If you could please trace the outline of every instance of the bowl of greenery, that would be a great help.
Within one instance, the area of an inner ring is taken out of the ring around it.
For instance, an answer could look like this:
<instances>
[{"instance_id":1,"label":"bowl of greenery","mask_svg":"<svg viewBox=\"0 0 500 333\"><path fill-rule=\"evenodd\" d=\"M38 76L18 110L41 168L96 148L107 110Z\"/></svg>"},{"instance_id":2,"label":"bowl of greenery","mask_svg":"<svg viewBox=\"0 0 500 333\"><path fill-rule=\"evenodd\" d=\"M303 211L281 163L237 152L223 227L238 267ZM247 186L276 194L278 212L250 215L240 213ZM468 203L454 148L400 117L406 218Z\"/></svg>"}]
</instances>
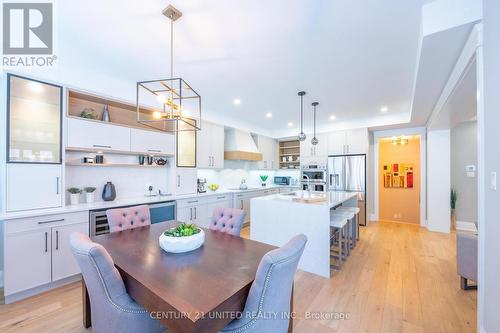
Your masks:
<instances>
[{"instance_id":1,"label":"bowl of greenery","mask_svg":"<svg viewBox=\"0 0 500 333\"><path fill-rule=\"evenodd\" d=\"M167 252L174 253L182 253L192 251L202 246L205 239L205 235L203 230L194 224L181 223L176 227L167 230L160 236L159 240L159 244L161 248Z\"/></svg>"}]
</instances>

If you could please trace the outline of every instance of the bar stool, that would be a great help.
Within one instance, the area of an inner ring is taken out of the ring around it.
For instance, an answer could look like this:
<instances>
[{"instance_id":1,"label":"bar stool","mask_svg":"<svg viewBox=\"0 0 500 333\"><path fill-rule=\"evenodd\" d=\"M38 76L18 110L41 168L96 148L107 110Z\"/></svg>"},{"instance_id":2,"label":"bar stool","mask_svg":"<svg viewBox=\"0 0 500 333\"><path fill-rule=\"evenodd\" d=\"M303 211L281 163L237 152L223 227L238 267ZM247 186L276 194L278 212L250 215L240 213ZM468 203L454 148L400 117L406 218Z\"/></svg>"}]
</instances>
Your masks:
<instances>
[{"instance_id":1,"label":"bar stool","mask_svg":"<svg viewBox=\"0 0 500 333\"><path fill-rule=\"evenodd\" d=\"M357 207L353 207L341 206L336 209L336 211L343 212L348 212L354 214L355 219L352 224L353 230L353 232L355 236L353 240L354 242L354 246L356 245L356 241L359 240L359 217L360 209Z\"/></svg>"},{"instance_id":2,"label":"bar stool","mask_svg":"<svg viewBox=\"0 0 500 333\"><path fill-rule=\"evenodd\" d=\"M345 240L347 232L348 220L344 214L330 214L330 228L331 232L330 239L330 244L331 248L336 242L338 250L336 254L330 255L337 260L337 265L330 265L335 269L340 270L342 266L343 261L345 261L349 246L347 241Z\"/></svg>"},{"instance_id":3,"label":"bar stool","mask_svg":"<svg viewBox=\"0 0 500 333\"><path fill-rule=\"evenodd\" d=\"M344 216L347 220L347 233L346 242L348 243L347 248L347 255L350 255L350 249L355 247L355 233L353 229L354 223L355 215L353 212L346 210L337 208L330 214L335 214L340 216Z\"/></svg>"}]
</instances>

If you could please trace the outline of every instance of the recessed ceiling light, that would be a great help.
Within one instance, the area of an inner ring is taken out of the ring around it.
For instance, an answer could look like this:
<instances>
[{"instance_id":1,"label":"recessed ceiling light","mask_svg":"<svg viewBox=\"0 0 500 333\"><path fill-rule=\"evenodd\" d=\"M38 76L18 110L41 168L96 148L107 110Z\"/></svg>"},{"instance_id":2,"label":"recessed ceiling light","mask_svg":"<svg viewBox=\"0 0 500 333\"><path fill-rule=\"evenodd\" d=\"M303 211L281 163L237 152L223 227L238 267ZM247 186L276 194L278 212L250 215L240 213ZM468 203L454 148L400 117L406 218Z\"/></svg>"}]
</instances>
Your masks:
<instances>
[{"instance_id":1,"label":"recessed ceiling light","mask_svg":"<svg viewBox=\"0 0 500 333\"><path fill-rule=\"evenodd\" d=\"M288 122L287 126L288 125L290 127L294 126L293 125L293 122Z\"/></svg>"},{"instance_id":2,"label":"recessed ceiling light","mask_svg":"<svg viewBox=\"0 0 500 333\"><path fill-rule=\"evenodd\" d=\"M233 101L233 104L236 105L240 105L241 104L241 100L237 98L236 97Z\"/></svg>"},{"instance_id":3,"label":"recessed ceiling light","mask_svg":"<svg viewBox=\"0 0 500 333\"><path fill-rule=\"evenodd\" d=\"M266 118L272 118L272 113L269 112L265 114Z\"/></svg>"},{"instance_id":4,"label":"recessed ceiling light","mask_svg":"<svg viewBox=\"0 0 500 333\"><path fill-rule=\"evenodd\" d=\"M388 107L386 106L382 106L380 109L380 110L382 113L386 113L388 111Z\"/></svg>"},{"instance_id":5,"label":"recessed ceiling light","mask_svg":"<svg viewBox=\"0 0 500 333\"><path fill-rule=\"evenodd\" d=\"M331 120L335 120L336 118L336 116L334 115L330 115L329 119Z\"/></svg>"}]
</instances>

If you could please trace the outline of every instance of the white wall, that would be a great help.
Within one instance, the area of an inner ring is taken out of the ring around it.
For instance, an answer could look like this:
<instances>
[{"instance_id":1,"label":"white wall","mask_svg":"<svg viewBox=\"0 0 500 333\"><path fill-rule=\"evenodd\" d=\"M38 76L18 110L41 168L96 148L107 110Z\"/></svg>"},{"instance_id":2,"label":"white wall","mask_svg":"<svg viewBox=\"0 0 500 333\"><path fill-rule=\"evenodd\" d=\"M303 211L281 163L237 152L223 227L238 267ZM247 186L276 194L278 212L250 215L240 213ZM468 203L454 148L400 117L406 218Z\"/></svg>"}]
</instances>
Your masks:
<instances>
[{"instance_id":1,"label":"white wall","mask_svg":"<svg viewBox=\"0 0 500 333\"><path fill-rule=\"evenodd\" d=\"M450 130L437 130L427 132L427 226L429 230L448 233L450 230L450 213L451 215L450 202L451 178L450 173Z\"/></svg>"},{"instance_id":2,"label":"white wall","mask_svg":"<svg viewBox=\"0 0 500 333\"><path fill-rule=\"evenodd\" d=\"M498 281L500 277L500 266L498 257L500 253L500 190L494 189L491 185L491 174L500 172L500 132L499 128L500 120L500 52L500 2L496 0L483 0L484 16L484 34L483 47L478 48L478 90L480 94L478 111L479 155L479 236L480 243L479 250L479 310L478 331L491 333L500 332L500 285Z\"/></svg>"}]
</instances>

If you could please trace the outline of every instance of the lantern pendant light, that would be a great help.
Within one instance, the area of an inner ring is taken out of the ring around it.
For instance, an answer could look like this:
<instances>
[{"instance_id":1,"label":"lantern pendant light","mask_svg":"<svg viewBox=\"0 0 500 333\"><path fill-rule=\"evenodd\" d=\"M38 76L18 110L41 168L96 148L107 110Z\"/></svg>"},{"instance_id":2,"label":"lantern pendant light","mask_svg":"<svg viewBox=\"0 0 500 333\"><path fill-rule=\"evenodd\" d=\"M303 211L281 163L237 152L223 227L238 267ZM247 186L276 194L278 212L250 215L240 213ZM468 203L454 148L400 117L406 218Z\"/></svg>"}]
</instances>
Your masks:
<instances>
[{"instance_id":1,"label":"lantern pendant light","mask_svg":"<svg viewBox=\"0 0 500 333\"><path fill-rule=\"evenodd\" d=\"M306 137L306 135L303 130L303 96L307 93L304 91L300 91L299 90L298 95L300 98L300 127L301 131L298 136L298 139L301 141L305 141Z\"/></svg>"},{"instance_id":2,"label":"lantern pendant light","mask_svg":"<svg viewBox=\"0 0 500 333\"><path fill-rule=\"evenodd\" d=\"M319 141L318 140L316 136L316 108L319 104L318 102L314 102L312 103L313 109L313 137L311 140L311 144L313 145L317 145Z\"/></svg>"}]
</instances>

